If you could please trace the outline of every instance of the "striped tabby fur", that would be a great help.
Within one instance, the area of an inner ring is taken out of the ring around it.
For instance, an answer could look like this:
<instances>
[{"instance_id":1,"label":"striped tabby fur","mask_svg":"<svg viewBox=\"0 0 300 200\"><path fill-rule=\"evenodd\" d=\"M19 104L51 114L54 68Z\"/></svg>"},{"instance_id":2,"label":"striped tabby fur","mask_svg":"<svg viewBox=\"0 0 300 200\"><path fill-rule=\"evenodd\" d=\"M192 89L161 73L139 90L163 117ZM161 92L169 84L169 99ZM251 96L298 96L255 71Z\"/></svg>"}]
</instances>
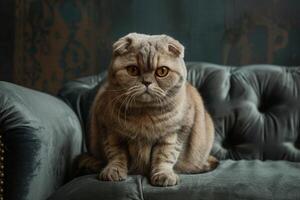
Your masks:
<instances>
[{"instance_id":1,"label":"striped tabby fur","mask_svg":"<svg viewBox=\"0 0 300 200\"><path fill-rule=\"evenodd\" d=\"M101 172L99 178L108 181L117 181L125 179L128 173L135 174L143 174L149 176L151 184L161 186L168 186L177 184L179 179L177 173L197 173L211 170L217 166L217 160L209 155L214 139L214 127L211 118L205 109L201 97L195 88L186 82L187 72L183 58L184 48L179 42L166 35L148 35L132 33L120 39L113 45L113 58L111 63L107 82L99 89L91 109L90 137L88 143L88 149L91 155L84 155L79 158L79 167L92 169ZM104 167L101 171L101 163Z\"/></svg>"}]
</instances>

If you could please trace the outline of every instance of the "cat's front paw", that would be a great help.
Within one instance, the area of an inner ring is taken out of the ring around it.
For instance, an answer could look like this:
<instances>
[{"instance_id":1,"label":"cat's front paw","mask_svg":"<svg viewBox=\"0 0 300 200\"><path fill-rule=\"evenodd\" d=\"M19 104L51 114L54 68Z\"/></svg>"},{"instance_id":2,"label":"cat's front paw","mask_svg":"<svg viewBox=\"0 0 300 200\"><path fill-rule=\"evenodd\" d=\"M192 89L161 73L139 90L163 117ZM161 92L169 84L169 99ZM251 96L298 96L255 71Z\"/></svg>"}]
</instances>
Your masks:
<instances>
[{"instance_id":1,"label":"cat's front paw","mask_svg":"<svg viewBox=\"0 0 300 200\"><path fill-rule=\"evenodd\" d=\"M127 170L119 167L113 166L106 166L101 172L99 176L99 179L105 181L121 181L126 179L127 177Z\"/></svg>"},{"instance_id":2,"label":"cat's front paw","mask_svg":"<svg viewBox=\"0 0 300 200\"><path fill-rule=\"evenodd\" d=\"M157 186L172 186L178 184L179 180L179 178L177 174L172 170L168 171L159 171L151 175L151 184Z\"/></svg>"}]
</instances>

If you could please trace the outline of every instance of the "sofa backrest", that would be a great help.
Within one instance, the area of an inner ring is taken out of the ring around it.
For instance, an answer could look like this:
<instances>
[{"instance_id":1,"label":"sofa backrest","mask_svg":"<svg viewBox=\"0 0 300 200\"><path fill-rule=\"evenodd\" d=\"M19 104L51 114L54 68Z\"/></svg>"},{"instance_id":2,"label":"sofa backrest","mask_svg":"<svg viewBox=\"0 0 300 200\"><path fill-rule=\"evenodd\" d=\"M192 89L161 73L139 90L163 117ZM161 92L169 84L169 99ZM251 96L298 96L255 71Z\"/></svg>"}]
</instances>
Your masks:
<instances>
[{"instance_id":1,"label":"sofa backrest","mask_svg":"<svg viewBox=\"0 0 300 200\"><path fill-rule=\"evenodd\" d=\"M213 118L215 123L216 136L212 154L221 159L232 159L236 160L245 159L278 160L300 161L300 133L299 129L300 93L300 67L283 67L271 65L255 65L239 67L233 67L197 62L187 62L188 74L188 81L197 88L204 100L206 107ZM82 124L83 130L87 130L89 111L91 104L99 86L105 78L105 73L100 75L88 77L69 82L59 91L59 96L69 104L77 114Z\"/></svg>"}]
</instances>

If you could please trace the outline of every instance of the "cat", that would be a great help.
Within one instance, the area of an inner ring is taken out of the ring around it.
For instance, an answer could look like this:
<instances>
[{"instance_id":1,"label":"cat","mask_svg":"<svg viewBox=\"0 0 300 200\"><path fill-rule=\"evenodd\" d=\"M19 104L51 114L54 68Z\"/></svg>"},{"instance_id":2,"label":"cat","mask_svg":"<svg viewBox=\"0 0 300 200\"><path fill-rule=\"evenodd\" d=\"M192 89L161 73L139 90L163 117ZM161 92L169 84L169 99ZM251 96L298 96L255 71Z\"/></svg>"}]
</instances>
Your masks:
<instances>
[{"instance_id":1,"label":"cat","mask_svg":"<svg viewBox=\"0 0 300 200\"><path fill-rule=\"evenodd\" d=\"M99 89L91 107L90 126L90 137L88 141L88 147L89 155L85 154L81 156L78 161L79 168L84 168L100 172L99 176L100 180L109 181L118 181L126 179L128 174L140 174L148 176L152 185L159 186L170 186L178 184L179 180L178 173L199 173L212 170L218 166L218 160L209 154L214 140L214 127L212 119L204 107L203 101L197 90L186 81L187 71L184 60L184 46L168 35L151 35L131 33L117 40L113 45L113 57L109 68L107 81Z\"/></svg>"}]
</instances>

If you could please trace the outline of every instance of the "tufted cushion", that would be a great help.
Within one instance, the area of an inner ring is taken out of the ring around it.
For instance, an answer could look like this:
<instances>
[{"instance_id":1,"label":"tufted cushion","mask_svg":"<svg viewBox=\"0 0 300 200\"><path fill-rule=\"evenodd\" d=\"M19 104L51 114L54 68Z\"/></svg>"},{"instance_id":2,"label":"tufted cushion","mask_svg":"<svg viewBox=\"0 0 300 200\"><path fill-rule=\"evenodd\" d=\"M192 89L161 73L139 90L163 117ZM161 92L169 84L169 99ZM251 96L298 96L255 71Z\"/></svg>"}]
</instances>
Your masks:
<instances>
[{"instance_id":1,"label":"tufted cushion","mask_svg":"<svg viewBox=\"0 0 300 200\"><path fill-rule=\"evenodd\" d=\"M240 67L233 67L223 66L206 63L187 63L188 71L188 81L194 85L199 91L203 97L205 103L215 122L216 136L212 153L220 159L232 159L236 160L245 159L276 160L300 161L299 111L300 73L300 67L283 67L268 65L256 65ZM60 97L70 104L78 115L85 129L88 119L88 111L97 89L97 85L103 81L104 74L102 75L80 79L76 81L70 82L60 91Z\"/></svg>"},{"instance_id":2,"label":"tufted cushion","mask_svg":"<svg viewBox=\"0 0 300 200\"><path fill-rule=\"evenodd\" d=\"M73 180L61 188L47 200L101 200L99 199L109 200L182 200L186 199L191 200L258 200L265 200L270 199L275 200L293 200L300 199L300 193L299 186L300 182L299 163L283 161L276 162L272 161L264 162L256 160L246 161L247 160L239 161L226 160L221 162L218 168L210 172L201 174L185 175L180 175L180 184L173 187L157 187L150 185L147 178L142 176L129 176L125 181L117 182L107 182L98 180L96 175L83 176Z\"/></svg>"}]
</instances>

